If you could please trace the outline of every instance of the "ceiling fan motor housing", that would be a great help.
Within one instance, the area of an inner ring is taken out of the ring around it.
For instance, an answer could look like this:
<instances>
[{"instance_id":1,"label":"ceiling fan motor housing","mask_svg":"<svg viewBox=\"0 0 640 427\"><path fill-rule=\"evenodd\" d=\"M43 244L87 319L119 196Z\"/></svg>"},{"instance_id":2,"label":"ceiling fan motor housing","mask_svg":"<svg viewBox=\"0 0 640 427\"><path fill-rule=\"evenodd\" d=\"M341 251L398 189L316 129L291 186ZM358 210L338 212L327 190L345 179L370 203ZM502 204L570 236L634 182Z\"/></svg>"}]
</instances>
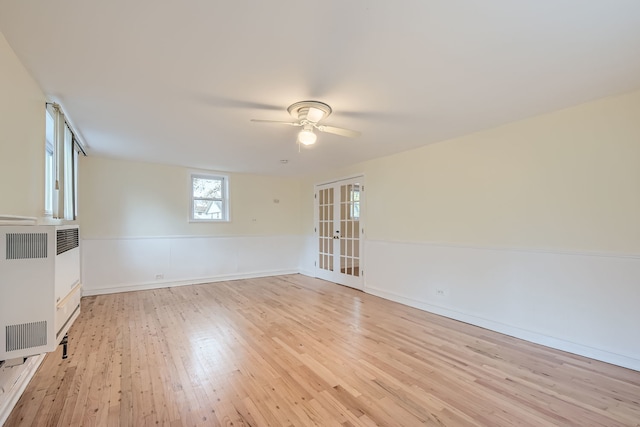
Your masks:
<instances>
[{"instance_id":1,"label":"ceiling fan motor housing","mask_svg":"<svg viewBox=\"0 0 640 427\"><path fill-rule=\"evenodd\" d=\"M299 120L305 120L314 123L316 123L322 119L327 117L331 114L332 110L330 106L324 103L317 101L300 101L302 102L297 102L289 106L287 110L291 116Z\"/></svg>"}]
</instances>

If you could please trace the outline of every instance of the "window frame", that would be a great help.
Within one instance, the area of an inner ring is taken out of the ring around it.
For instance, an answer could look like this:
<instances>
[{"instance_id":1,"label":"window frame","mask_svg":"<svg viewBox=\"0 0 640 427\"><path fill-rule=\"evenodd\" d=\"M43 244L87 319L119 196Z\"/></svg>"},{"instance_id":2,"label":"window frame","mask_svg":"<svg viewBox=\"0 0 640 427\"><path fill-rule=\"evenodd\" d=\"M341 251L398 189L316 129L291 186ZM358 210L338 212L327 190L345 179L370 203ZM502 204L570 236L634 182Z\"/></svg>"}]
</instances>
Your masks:
<instances>
[{"instance_id":1,"label":"window frame","mask_svg":"<svg viewBox=\"0 0 640 427\"><path fill-rule=\"evenodd\" d=\"M44 190L44 217L57 221L76 221L78 217L78 211L79 153L86 155L76 135L67 118L59 105L48 101L45 105L45 145L44 153L45 157L44 170L45 175ZM53 125L53 129L49 128Z\"/></svg>"},{"instance_id":2,"label":"window frame","mask_svg":"<svg viewBox=\"0 0 640 427\"><path fill-rule=\"evenodd\" d=\"M225 174L212 173L193 172L189 174L189 222L196 223L211 223L230 222L229 197L229 176ZM212 198L194 197L194 179L201 179L222 181L221 190L221 198ZM222 214L222 218L195 218L194 213L194 202L197 200L203 200L220 201L222 206L221 212Z\"/></svg>"}]
</instances>

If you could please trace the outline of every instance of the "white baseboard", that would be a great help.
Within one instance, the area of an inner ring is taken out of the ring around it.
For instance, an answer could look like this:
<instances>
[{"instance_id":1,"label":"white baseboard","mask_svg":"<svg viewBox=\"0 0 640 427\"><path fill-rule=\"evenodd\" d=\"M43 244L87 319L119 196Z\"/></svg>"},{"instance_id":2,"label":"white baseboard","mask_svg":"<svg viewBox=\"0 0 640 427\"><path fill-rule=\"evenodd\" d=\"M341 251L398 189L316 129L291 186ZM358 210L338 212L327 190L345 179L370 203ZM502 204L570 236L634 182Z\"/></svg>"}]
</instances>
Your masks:
<instances>
[{"instance_id":1,"label":"white baseboard","mask_svg":"<svg viewBox=\"0 0 640 427\"><path fill-rule=\"evenodd\" d=\"M574 343L553 337L515 327L479 317L409 298L391 292L369 287L365 287L364 292L415 308L473 325L544 346L627 368L640 371L640 360Z\"/></svg>"},{"instance_id":2,"label":"white baseboard","mask_svg":"<svg viewBox=\"0 0 640 427\"><path fill-rule=\"evenodd\" d=\"M83 289L83 296L90 296L125 292L147 290L181 286L233 280L256 278L299 273L297 269L286 269L284 270L276 270L260 271L247 273L225 274L212 277L198 278L174 281L168 280L130 284L116 285L109 287L94 289Z\"/></svg>"},{"instance_id":3,"label":"white baseboard","mask_svg":"<svg viewBox=\"0 0 640 427\"><path fill-rule=\"evenodd\" d=\"M0 425L4 425L4 423L11 413L16 404L45 357L45 353L40 355L32 356L27 359L24 364L7 368L0 368L0 378L3 382L0 386Z\"/></svg>"},{"instance_id":4,"label":"white baseboard","mask_svg":"<svg viewBox=\"0 0 640 427\"><path fill-rule=\"evenodd\" d=\"M301 268L298 271L298 273L306 276L314 278L316 277L316 273L312 270L309 270Z\"/></svg>"}]
</instances>

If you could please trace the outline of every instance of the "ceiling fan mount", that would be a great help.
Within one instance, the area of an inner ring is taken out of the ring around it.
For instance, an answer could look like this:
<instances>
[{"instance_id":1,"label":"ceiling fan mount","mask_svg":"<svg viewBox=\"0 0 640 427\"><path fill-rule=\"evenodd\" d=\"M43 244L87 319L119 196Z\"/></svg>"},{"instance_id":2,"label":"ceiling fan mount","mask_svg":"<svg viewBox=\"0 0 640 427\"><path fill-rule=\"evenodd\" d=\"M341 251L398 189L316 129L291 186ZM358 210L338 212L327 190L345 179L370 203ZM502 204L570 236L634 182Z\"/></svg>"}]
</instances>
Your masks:
<instances>
[{"instance_id":1,"label":"ceiling fan mount","mask_svg":"<svg viewBox=\"0 0 640 427\"><path fill-rule=\"evenodd\" d=\"M288 107L287 110L292 117L301 121L305 120L312 123L316 123L323 119L328 117L332 112L331 107L325 103L317 101L301 101L293 104Z\"/></svg>"},{"instance_id":2,"label":"ceiling fan mount","mask_svg":"<svg viewBox=\"0 0 640 427\"><path fill-rule=\"evenodd\" d=\"M320 121L330 116L333 110L328 104L318 101L307 100L294 103L287 108L288 113L297 121L291 122L281 121L252 119L253 122L272 123L283 124L292 126L303 127L298 136L298 143L305 145L315 144L317 136L314 131L315 130L322 132L330 133L346 137L356 137L360 135L360 132L347 129L319 124Z\"/></svg>"}]
</instances>

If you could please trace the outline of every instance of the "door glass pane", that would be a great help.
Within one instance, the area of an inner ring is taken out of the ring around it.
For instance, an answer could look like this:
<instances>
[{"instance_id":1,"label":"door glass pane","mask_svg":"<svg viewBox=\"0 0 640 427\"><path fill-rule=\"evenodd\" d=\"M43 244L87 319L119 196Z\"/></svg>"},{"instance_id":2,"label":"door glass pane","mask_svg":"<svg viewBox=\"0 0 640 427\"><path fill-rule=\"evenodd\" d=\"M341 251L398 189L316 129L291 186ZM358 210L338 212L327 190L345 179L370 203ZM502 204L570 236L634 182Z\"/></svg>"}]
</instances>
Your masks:
<instances>
[{"instance_id":1,"label":"door glass pane","mask_svg":"<svg viewBox=\"0 0 640 427\"><path fill-rule=\"evenodd\" d=\"M354 276L359 276L359 247L360 243L359 239L360 199L360 188L359 184L344 184L340 186L340 229L341 233L340 256L340 271L344 274Z\"/></svg>"},{"instance_id":2,"label":"door glass pane","mask_svg":"<svg viewBox=\"0 0 640 427\"><path fill-rule=\"evenodd\" d=\"M332 206L333 192L333 188L327 188L319 191L318 208L318 217L319 221L318 228L318 245L319 249L318 258L318 265L320 269L332 271L332 265L331 260L333 252L333 239L332 230L333 226L331 221L333 205Z\"/></svg>"}]
</instances>

